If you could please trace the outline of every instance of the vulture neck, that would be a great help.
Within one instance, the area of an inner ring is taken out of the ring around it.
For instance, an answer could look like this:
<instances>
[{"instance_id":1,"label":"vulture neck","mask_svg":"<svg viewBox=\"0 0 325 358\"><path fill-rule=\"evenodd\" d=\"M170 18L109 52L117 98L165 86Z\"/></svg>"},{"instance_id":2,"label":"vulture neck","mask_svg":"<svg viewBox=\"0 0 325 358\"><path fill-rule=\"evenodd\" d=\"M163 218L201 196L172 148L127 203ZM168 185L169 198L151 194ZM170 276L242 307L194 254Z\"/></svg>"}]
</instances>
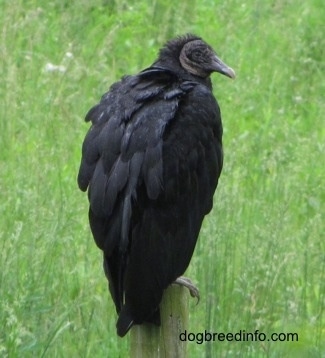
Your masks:
<instances>
[{"instance_id":1,"label":"vulture neck","mask_svg":"<svg viewBox=\"0 0 325 358\"><path fill-rule=\"evenodd\" d=\"M212 83L210 77L210 76L204 78L196 75L192 74L183 68L178 60L164 60L158 59L157 61L153 63L151 67L155 67L169 71L175 74L180 80L197 82L206 86L211 89L212 89Z\"/></svg>"}]
</instances>

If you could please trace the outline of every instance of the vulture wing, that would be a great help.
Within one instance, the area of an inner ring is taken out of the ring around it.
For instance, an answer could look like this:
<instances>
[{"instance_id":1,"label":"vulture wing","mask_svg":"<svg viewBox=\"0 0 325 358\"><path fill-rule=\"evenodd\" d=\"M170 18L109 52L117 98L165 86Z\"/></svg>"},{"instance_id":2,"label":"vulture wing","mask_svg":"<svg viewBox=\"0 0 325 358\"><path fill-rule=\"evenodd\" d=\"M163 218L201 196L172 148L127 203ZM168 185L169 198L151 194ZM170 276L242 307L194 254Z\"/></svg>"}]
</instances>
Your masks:
<instances>
[{"instance_id":1,"label":"vulture wing","mask_svg":"<svg viewBox=\"0 0 325 358\"><path fill-rule=\"evenodd\" d=\"M159 305L164 289L186 270L192 255L204 216L211 210L214 193L222 167L222 128L219 108L209 86L192 80L183 80L171 71L162 68L152 67L135 76L128 76L112 86L97 105L90 110L85 119L93 123L84 141L78 181L81 190L88 190L90 204L89 215L92 232L97 244L104 252L104 266L110 289L119 317L117 327L119 336L125 335L132 324L146 321L159 323Z\"/></svg>"}]
</instances>

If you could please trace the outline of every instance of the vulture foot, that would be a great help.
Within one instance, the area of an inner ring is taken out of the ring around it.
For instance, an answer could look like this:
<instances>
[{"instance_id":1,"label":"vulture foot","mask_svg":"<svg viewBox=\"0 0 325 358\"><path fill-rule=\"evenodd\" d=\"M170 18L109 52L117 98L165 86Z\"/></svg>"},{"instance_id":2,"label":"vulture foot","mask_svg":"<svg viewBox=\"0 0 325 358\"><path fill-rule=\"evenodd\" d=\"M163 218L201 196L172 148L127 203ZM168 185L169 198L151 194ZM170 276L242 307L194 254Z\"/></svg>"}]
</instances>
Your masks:
<instances>
[{"instance_id":1,"label":"vulture foot","mask_svg":"<svg viewBox=\"0 0 325 358\"><path fill-rule=\"evenodd\" d=\"M190 279L183 276L181 276L177 278L173 283L188 288L189 291L191 296L197 298L197 305L199 302L200 298L199 289L194 285Z\"/></svg>"}]
</instances>

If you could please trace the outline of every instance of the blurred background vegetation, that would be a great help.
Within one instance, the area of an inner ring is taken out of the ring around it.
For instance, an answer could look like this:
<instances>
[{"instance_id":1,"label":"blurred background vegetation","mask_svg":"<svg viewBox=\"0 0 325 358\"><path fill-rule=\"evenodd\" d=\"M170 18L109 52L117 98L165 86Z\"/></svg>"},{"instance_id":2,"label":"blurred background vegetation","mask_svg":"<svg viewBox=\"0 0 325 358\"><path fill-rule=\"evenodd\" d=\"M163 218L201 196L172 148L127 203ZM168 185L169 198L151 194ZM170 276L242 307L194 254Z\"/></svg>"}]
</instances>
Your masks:
<instances>
[{"instance_id":1,"label":"blurred background vegetation","mask_svg":"<svg viewBox=\"0 0 325 358\"><path fill-rule=\"evenodd\" d=\"M295 332L299 334L299 342L234 342L188 343L189 357L325 357L325 218L325 180L324 176L325 152L324 3L320 0L299 1L289 0L172 1L168 0L113 1L1 0L0 5L1 40L0 45L0 194L0 357L124 357L128 355L128 338L120 339L115 334L116 313L107 291L106 280L102 271L101 254L93 242L88 226L86 195L78 190L76 182L81 144L88 127L83 121L86 112L115 81L125 74L133 74L150 65L164 42L176 35L191 32L198 34L214 47L222 59L236 71L238 77L234 82L222 76L213 75L214 92L222 109L224 128L225 166L215 198L215 207L205 221L196 250L187 274L199 286L202 299L198 306L190 302L190 331L196 333L206 330L212 332L262 331L266 333Z\"/></svg>"}]
</instances>

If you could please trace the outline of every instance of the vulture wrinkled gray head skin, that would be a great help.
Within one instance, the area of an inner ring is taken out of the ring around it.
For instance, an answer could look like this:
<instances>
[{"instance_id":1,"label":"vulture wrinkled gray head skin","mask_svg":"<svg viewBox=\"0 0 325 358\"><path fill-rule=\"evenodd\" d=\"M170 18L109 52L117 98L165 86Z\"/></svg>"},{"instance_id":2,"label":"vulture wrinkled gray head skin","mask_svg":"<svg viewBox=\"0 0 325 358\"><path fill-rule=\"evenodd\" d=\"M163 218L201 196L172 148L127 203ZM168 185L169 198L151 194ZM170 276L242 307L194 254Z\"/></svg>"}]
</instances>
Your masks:
<instances>
[{"instance_id":1,"label":"vulture wrinkled gray head skin","mask_svg":"<svg viewBox=\"0 0 325 358\"><path fill-rule=\"evenodd\" d=\"M196 36L189 35L181 38L177 38L168 42L165 47L161 49L159 58L156 64L163 61L173 63L175 67L180 65L182 73L184 70L191 74L202 78L206 78L211 75L212 72L218 72L231 78L235 78L235 71L229 67L225 63L224 64L216 54L213 49L200 38ZM176 52L179 56L175 56Z\"/></svg>"},{"instance_id":2,"label":"vulture wrinkled gray head skin","mask_svg":"<svg viewBox=\"0 0 325 358\"><path fill-rule=\"evenodd\" d=\"M215 71L231 78L235 77L234 71L220 60L212 48L197 36L189 34L169 41L160 51L157 60L148 68L135 75L123 77L119 82L115 83L86 116L86 121L91 121L91 126L84 140L78 182L80 189L84 191L88 190L90 227L96 243L103 252L104 270L109 283L109 289L118 314L117 329L118 336L124 336L133 325L148 322L160 325L160 315L159 306L164 290L185 272L191 259L204 217L212 209L213 195L217 186L223 163L222 140L222 126L219 106L213 95L210 75Z\"/></svg>"}]
</instances>

